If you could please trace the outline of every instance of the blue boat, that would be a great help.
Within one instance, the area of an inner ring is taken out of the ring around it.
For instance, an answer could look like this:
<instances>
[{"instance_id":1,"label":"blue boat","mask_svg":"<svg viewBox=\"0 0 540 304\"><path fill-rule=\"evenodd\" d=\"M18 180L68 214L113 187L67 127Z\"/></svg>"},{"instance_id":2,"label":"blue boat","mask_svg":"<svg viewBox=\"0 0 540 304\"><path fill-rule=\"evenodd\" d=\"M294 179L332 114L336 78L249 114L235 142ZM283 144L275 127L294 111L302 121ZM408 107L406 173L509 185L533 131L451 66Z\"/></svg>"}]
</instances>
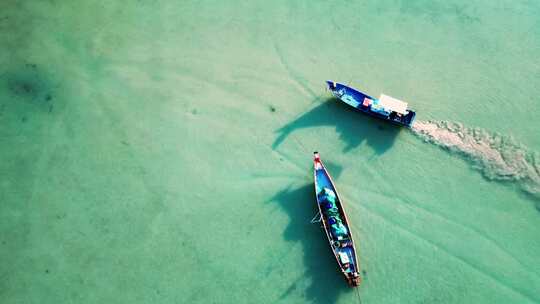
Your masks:
<instances>
[{"instance_id":1,"label":"blue boat","mask_svg":"<svg viewBox=\"0 0 540 304\"><path fill-rule=\"evenodd\" d=\"M334 96L349 105L360 111L398 125L409 127L411 127L416 116L416 112L407 108L407 103L389 96L382 94L379 99L374 98L343 84L332 81L326 81L328 87Z\"/></svg>"},{"instance_id":2,"label":"blue boat","mask_svg":"<svg viewBox=\"0 0 540 304\"><path fill-rule=\"evenodd\" d=\"M320 215L320 220L324 229L331 249L334 255L339 267L347 282L351 287L355 287L359 285L361 280L359 274L360 267L357 258L355 246L348 220L343 207L343 203L338 194L331 177L322 162L318 152L314 152L314 177L316 200Z\"/></svg>"}]
</instances>

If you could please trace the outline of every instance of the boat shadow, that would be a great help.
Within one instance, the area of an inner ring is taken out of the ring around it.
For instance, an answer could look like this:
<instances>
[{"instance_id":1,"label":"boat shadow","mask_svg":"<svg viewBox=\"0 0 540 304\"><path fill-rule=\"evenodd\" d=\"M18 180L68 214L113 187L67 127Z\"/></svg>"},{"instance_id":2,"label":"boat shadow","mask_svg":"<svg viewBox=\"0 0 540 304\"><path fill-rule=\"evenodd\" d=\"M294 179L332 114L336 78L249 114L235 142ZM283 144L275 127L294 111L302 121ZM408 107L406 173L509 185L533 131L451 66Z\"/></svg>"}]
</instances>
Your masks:
<instances>
[{"instance_id":1,"label":"boat shadow","mask_svg":"<svg viewBox=\"0 0 540 304\"><path fill-rule=\"evenodd\" d=\"M284 239L295 244L301 244L304 255L303 260L306 271L296 282L292 282L290 287L281 294L280 301L287 301L288 296L292 293L297 293L300 288L306 285L304 293L308 302L319 303L335 303L341 294L353 292L354 290L348 287L345 280L339 272L334 258L329 247L329 244L319 223L310 224L310 220L317 213L317 209L314 203L314 184L307 184L298 188L294 188L290 186L276 194L270 201L277 202L282 209L290 216L290 223L283 233Z\"/></svg>"},{"instance_id":2,"label":"boat shadow","mask_svg":"<svg viewBox=\"0 0 540 304\"><path fill-rule=\"evenodd\" d=\"M334 97L329 97L316 107L304 113L294 120L288 123L275 132L279 134L271 146L275 151L289 136L293 132L298 129L330 125L335 127L341 141L345 143L344 153L348 152L359 146L363 142L372 147L376 154L381 155L391 148L401 128L381 120L359 112Z\"/></svg>"}]
</instances>

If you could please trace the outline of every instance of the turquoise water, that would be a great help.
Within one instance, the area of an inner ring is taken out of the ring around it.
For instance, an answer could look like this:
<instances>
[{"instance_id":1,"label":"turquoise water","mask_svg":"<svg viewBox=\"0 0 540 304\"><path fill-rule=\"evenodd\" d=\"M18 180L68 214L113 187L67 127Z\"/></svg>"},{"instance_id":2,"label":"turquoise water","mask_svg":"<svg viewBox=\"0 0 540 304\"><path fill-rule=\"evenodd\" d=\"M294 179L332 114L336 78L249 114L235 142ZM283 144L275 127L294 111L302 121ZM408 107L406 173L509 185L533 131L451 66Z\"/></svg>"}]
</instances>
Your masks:
<instances>
[{"instance_id":1,"label":"turquoise water","mask_svg":"<svg viewBox=\"0 0 540 304\"><path fill-rule=\"evenodd\" d=\"M0 226L0 294L5 303L358 303L400 303L540 303L538 157L540 145L537 97L540 93L540 47L539 4L531 1L452 1L438 4L427 1L270 2L164 1L104 1L10 1L0 4ZM311 154L319 150L345 202L363 269L363 283L357 291L346 288L319 227L309 223L315 212ZM418 114L415 130L399 129L353 111L333 100L323 86L326 79L347 83L374 96L384 93L409 102Z\"/></svg>"}]
</instances>

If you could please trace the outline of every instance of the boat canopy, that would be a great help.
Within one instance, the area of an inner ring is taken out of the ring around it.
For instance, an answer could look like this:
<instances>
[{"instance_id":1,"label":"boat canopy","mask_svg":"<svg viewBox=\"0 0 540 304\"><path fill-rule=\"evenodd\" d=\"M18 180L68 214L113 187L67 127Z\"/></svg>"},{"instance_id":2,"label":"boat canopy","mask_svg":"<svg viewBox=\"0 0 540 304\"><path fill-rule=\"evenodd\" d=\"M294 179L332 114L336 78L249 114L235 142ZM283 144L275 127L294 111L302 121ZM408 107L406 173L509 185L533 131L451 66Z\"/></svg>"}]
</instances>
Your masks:
<instances>
[{"instance_id":1,"label":"boat canopy","mask_svg":"<svg viewBox=\"0 0 540 304\"><path fill-rule=\"evenodd\" d=\"M387 110L394 111L401 114L407 114L407 103L392 97L382 94L379 98L379 104L384 108Z\"/></svg>"}]
</instances>

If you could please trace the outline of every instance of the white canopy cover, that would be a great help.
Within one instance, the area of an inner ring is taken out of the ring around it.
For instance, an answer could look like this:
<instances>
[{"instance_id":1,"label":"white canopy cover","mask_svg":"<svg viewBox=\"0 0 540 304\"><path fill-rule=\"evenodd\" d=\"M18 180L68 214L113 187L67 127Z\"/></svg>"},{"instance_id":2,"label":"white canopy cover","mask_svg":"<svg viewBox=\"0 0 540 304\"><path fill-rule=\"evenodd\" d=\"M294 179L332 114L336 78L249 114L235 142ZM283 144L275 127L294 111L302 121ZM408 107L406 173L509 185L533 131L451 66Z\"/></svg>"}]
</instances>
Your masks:
<instances>
[{"instance_id":1,"label":"white canopy cover","mask_svg":"<svg viewBox=\"0 0 540 304\"><path fill-rule=\"evenodd\" d=\"M405 114L407 113L407 109L408 103L402 101L392 97L382 94L379 98L379 104L384 108L387 110L394 111L401 114Z\"/></svg>"}]
</instances>

